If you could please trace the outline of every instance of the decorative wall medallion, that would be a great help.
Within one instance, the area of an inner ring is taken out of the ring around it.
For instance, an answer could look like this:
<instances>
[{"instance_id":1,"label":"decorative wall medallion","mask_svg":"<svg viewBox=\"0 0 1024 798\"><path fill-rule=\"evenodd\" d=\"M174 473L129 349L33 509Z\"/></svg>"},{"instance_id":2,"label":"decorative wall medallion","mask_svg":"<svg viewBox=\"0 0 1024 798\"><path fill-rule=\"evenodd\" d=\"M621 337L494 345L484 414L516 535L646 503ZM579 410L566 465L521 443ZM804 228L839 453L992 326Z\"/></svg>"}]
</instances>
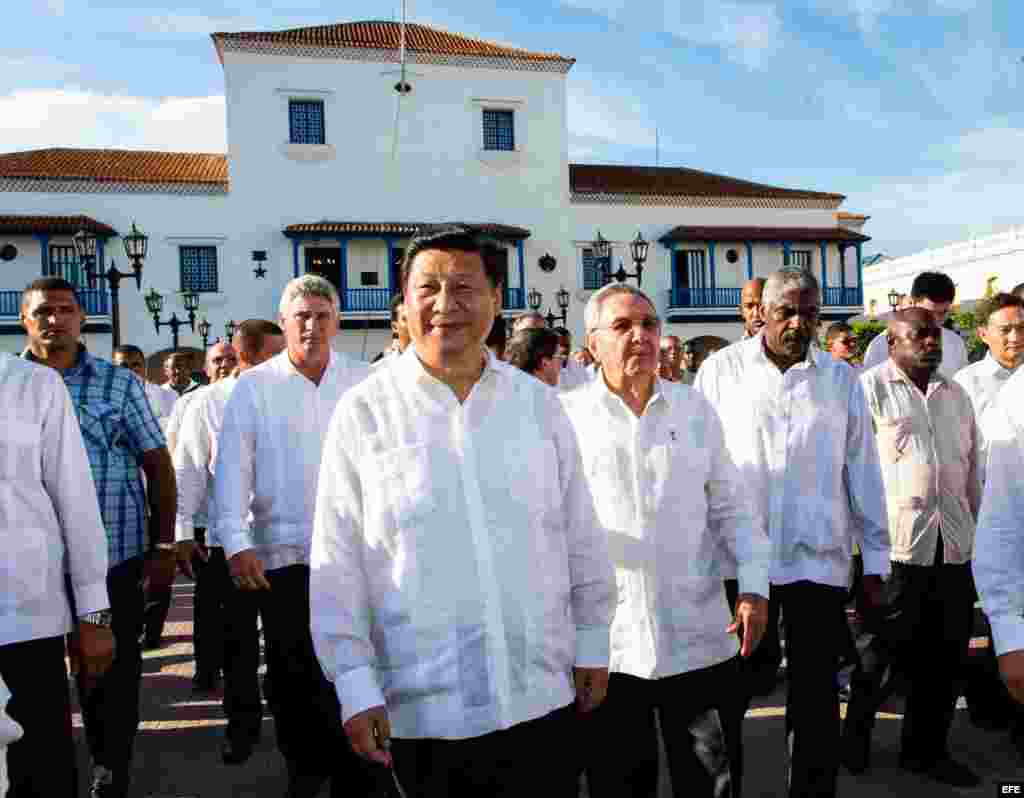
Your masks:
<instances>
[{"instance_id":1,"label":"decorative wall medallion","mask_svg":"<svg viewBox=\"0 0 1024 798\"><path fill-rule=\"evenodd\" d=\"M726 253L726 259L728 263L733 264L739 260L739 256L738 252L734 249L729 249Z\"/></svg>"}]
</instances>

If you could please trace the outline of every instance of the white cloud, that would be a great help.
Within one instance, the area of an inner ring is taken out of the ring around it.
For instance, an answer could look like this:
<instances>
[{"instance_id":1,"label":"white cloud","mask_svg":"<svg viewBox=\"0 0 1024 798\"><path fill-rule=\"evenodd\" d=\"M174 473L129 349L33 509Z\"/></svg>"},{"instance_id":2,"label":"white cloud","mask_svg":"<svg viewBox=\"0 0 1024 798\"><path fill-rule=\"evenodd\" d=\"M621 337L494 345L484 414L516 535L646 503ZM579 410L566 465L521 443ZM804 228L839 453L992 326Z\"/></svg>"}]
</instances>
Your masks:
<instances>
[{"instance_id":1,"label":"white cloud","mask_svg":"<svg viewBox=\"0 0 1024 798\"><path fill-rule=\"evenodd\" d=\"M748 4L721 0L703 0L697 3L686 3L669 0L665 5L665 29L669 33L689 43L718 46L734 61L751 68L762 68L766 59L778 51L782 43L783 26L776 7L769 3Z\"/></svg>"},{"instance_id":2,"label":"white cloud","mask_svg":"<svg viewBox=\"0 0 1024 798\"><path fill-rule=\"evenodd\" d=\"M33 4L44 13L54 16L64 17L65 11L65 0L34 0Z\"/></svg>"},{"instance_id":3,"label":"white cloud","mask_svg":"<svg viewBox=\"0 0 1024 798\"><path fill-rule=\"evenodd\" d=\"M77 89L57 90L19 90L0 96L0 117L6 121L0 128L0 152L55 146L138 148L179 151L226 152L225 104L223 96L159 98L103 94Z\"/></svg>"},{"instance_id":4,"label":"white cloud","mask_svg":"<svg viewBox=\"0 0 1024 798\"><path fill-rule=\"evenodd\" d=\"M761 68L768 57L779 50L783 33L781 19L773 2L739 2L735 0L602 0L563 0L566 5L599 14L625 27L661 30L687 43L720 48L731 60L751 68Z\"/></svg>"},{"instance_id":5,"label":"white cloud","mask_svg":"<svg viewBox=\"0 0 1024 798\"><path fill-rule=\"evenodd\" d=\"M567 92L567 115L570 134L582 140L592 140L612 142L621 147L653 148L655 139L655 125L652 119L643 113L647 106L641 103L634 104L630 102L631 93L620 86L619 90L605 84L600 91L587 80L576 77L570 80Z\"/></svg>"},{"instance_id":6,"label":"white cloud","mask_svg":"<svg viewBox=\"0 0 1024 798\"><path fill-rule=\"evenodd\" d=\"M942 173L916 178L899 178L875 180L869 192L851 192L846 205L872 215L869 234L873 236L872 249L895 255L907 254L929 247L995 231L1010 225L1024 225L1024 215L1019 202L1020 187L1024 182L1024 165L1017 156L1024 144L1024 130L998 123L971 131L932 152L945 158L949 165Z\"/></svg>"}]
</instances>

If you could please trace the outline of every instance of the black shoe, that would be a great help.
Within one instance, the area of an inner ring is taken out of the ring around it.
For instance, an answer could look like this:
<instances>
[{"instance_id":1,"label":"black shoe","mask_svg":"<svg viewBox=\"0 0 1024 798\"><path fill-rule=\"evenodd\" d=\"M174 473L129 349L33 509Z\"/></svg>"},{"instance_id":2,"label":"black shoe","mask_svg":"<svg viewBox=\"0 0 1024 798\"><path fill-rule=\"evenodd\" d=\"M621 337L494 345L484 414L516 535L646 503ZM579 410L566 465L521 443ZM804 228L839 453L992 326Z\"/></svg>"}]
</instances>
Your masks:
<instances>
[{"instance_id":1,"label":"black shoe","mask_svg":"<svg viewBox=\"0 0 1024 798\"><path fill-rule=\"evenodd\" d=\"M125 774L113 771L103 766L94 765L92 771L92 780L89 794L90 798L126 798L128 791L128 779Z\"/></svg>"},{"instance_id":2,"label":"black shoe","mask_svg":"<svg viewBox=\"0 0 1024 798\"><path fill-rule=\"evenodd\" d=\"M192 686L193 692L212 692L216 690L219 682L219 676L216 672L208 673L197 672L192 679Z\"/></svg>"},{"instance_id":3,"label":"black shoe","mask_svg":"<svg viewBox=\"0 0 1024 798\"><path fill-rule=\"evenodd\" d=\"M946 757L934 762L927 762L910 759L900 759L900 766L905 770L916 773L937 782L960 788L971 788L979 786L982 782L975 772L965 765Z\"/></svg>"},{"instance_id":4,"label":"black shoe","mask_svg":"<svg viewBox=\"0 0 1024 798\"><path fill-rule=\"evenodd\" d=\"M253 753L254 747L259 741L259 736L255 739L234 739L225 735L221 748L222 760L225 764L232 765L240 765L246 763Z\"/></svg>"}]
</instances>

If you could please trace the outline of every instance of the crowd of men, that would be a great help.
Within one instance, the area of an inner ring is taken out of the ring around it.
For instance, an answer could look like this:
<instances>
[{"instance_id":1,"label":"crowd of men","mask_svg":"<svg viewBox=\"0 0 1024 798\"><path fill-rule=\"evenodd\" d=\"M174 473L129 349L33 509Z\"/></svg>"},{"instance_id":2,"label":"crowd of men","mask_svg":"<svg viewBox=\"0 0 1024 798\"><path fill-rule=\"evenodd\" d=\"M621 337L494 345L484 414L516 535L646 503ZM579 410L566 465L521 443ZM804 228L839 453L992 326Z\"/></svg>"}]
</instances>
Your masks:
<instances>
[{"instance_id":1,"label":"crowd of men","mask_svg":"<svg viewBox=\"0 0 1024 798\"><path fill-rule=\"evenodd\" d=\"M83 710L93 798L129 796L144 646L156 646L177 570L195 580L195 690L223 689L227 725L220 754L226 764L246 763L259 739L265 697L288 775L287 798L359 796L576 796L582 774L594 798L657 794L660 730L676 795L740 796L743 782L743 720L753 697L773 691L784 649L788 682L778 792L801 798L835 795L840 764L857 774L869 769L874 715L901 677L907 693L899 764L924 779L970 788L981 778L953 756L950 734L978 586L1007 688L989 685L1019 746L1024 747L1023 500L1012 481L1024 459L1024 291L993 296L976 311L988 357L968 367L960 338L943 327L954 296L948 276L926 273L915 279L909 307L894 314L858 366L855 330L835 323L820 344L820 286L808 271L782 269L742 289L743 339L719 350L663 334L654 302L638 288L616 282L592 294L585 308L586 341L574 353L570 333L529 312L505 328L500 270L489 243L467 228L448 226L420 232L407 249L392 314L393 346L370 366L331 348L339 326L336 288L314 274L287 283L276 320L251 319L206 352L206 383L198 384L180 353L166 360L166 388L147 382L143 352L124 345L106 362L79 343L83 313L72 284L45 277L26 287L20 308L29 343L21 358L0 354L0 532L0 706L0 744L21 734L7 749L11 798L78 794L65 655L70 657ZM837 672L854 665L847 719L840 724ZM858 653L846 617L851 601L872 639ZM262 633L267 675L258 677Z\"/></svg>"}]
</instances>

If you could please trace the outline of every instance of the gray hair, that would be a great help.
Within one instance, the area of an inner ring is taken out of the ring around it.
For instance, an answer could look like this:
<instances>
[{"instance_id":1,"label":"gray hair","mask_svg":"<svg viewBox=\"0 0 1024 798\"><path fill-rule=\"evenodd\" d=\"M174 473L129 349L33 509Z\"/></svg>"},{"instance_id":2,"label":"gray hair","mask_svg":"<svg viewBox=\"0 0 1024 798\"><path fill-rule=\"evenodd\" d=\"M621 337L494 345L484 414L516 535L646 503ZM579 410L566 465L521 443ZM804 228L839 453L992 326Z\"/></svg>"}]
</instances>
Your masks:
<instances>
[{"instance_id":1,"label":"gray hair","mask_svg":"<svg viewBox=\"0 0 1024 798\"><path fill-rule=\"evenodd\" d=\"M294 299L304 296L316 296L328 299L337 313L340 306L339 296L334 286L327 279L315 274L305 274L288 282L283 291L279 306L279 315L283 317Z\"/></svg>"},{"instance_id":2,"label":"gray hair","mask_svg":"<svg viewBox=\"0 0 1024 798\"><path fill-rule=\"evenodd\" d=\"M629 284L616 282L606 285L591 295L585 307L584 316L586 335L592 333L599 325L601 308L603 303L608 297L618 294L628 294L642 298L656 311L654 303L649 296L640 289Z\"/></svg>"},{"instance_id":3,"label":"gray hair","mask_svg":"<svg viewBox=\"0 0 1024 798\"><path fill-rule=\"evenodd\" d=\"M763 288L761 303L766 306L778 303L786 291L792 288L796 288L801 292L811 290L820 298L820 284L813 274L806 270L789 268L776 271L768 275Z\"/></svg>"}]
</instances>

